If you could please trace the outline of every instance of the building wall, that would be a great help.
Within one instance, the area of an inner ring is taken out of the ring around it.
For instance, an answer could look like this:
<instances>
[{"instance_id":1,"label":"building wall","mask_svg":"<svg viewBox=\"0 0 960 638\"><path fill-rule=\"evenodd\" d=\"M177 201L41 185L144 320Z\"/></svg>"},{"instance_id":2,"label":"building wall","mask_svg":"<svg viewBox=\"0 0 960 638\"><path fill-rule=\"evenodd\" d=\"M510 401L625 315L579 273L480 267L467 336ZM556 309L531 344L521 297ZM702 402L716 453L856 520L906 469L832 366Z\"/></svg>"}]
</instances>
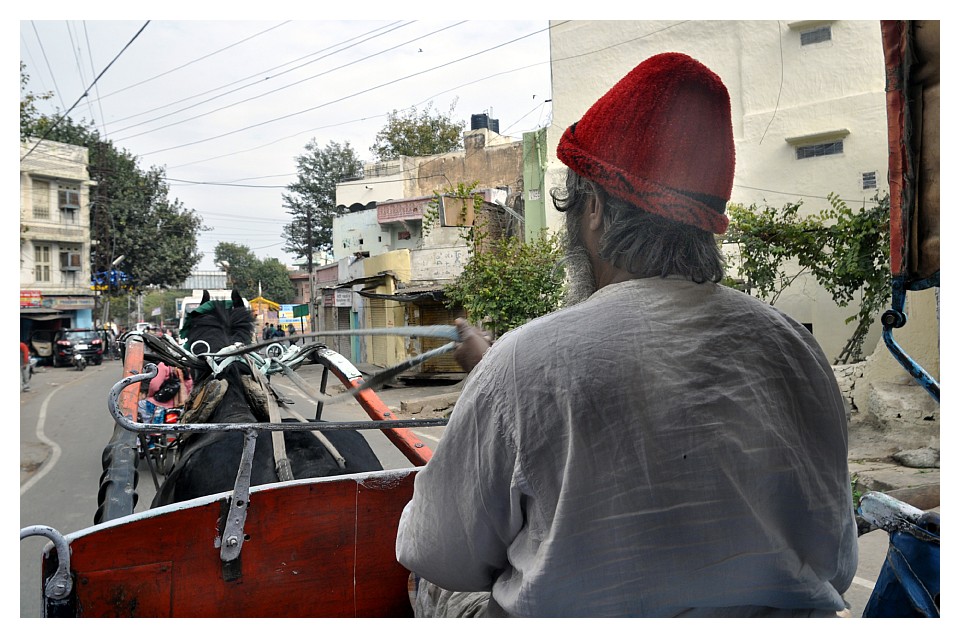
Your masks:
<instances>
[{"instance_id":1,"label":"building wall","mask_svg":"<svg viewBox=\"0 0 960 638\"><path fill-rule=\"evenodd\" d=\"M93 324L94 293L91 289L89 188L91 184L88 173L88 150L83 147L47 141L28 140L20 143L20 234L20 290L39 291L44 310L67 314L71 327L87 327ZM60 189L76 193L76 208L60 208ZM61 252L70 255L65 267L61 260ZM37 258L41 258L39 274Z\"/></svg>"},{"instance_id":2,"label":"building wall","mask_svg":"<svg viewBox=\"0 0 960 638\"><path fill-rule=\"evenodd\" d=\"M634 66L652 55L672 50L688 54L704 63L721 77L730 92L737 162L731 203L780 205L803 200L802 211L812 213L828 207L827 196L836 192L856 211L878 193L876 188L863 189L862 173L875 171L880 190L885 190L887 161L884 68L878 21L830 21L831 40L801 46L801 33L819 25L784 21L574 21L564 24L554 23L551 33L553 92L553 120L547 132L548 167L547 189L561 185L567 168L556 159L556 149L561 133ZM812 323L815 336L831 359L839 353L854 328L843 321L855 311L851 308L839 308L812 278L805 278L776 305L802 323ZM796 144L817 140L817 134L841 130L843 154L796 159ZM562 226L562 218L546 199L547 225L555 230ZM863 350L870 353L878 340L879 330L875 325Z\"/></svg>"},{"instance_id":3,"label":"building wall","mask_svg":"<svg viewBox=\"0 0 960 638\"><path fill-rule=\"evenodd\" d=\"M372 202L384 201L408 197L407 192L408 186L406 182L413 165L409 158L403 158L382 162L372 162L364 165L364 175L363 179L348 181L337 184L336 195L336 204L347 209L355 205L365 206Z\"/></svg>"},{"instance_id":4,"label":"building wall","mask_svg":"<svg viewBox=\"0 0 960 638\"><path fill-rule=\"evenodd\" d=\"M508 187L513 194L521 194L523 187L523 142L497 134L485 128L464 133L464 150L425 158L415 158L417 165L416 174L417 180L410 185L416 190L408 196L430 196L435 191L446 192L460 183L468 184L478 180L477 189Z\"/></svg>"}]
</instances>

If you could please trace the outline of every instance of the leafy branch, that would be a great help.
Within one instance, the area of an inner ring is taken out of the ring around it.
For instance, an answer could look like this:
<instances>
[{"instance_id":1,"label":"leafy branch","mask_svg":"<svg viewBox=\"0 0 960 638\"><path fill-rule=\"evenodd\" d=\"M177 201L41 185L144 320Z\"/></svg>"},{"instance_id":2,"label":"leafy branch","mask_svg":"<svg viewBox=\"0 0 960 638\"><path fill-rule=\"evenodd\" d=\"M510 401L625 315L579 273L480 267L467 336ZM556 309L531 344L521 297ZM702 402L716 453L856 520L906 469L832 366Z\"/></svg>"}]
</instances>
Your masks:
<instances>
[{"instance_id":1,"label":"leafy branch","mask_svg":"<svg viewBox=\"0 0 960 638\"><path fill-rule=\"evenodd\" d=\"M889 195L874 197L874 206L854 212L839 196L831 193L828 199L830 207L810 216L800 216L799 209L803 202L785 204L782 208L734 205L727 208L732 221L722 242L739 247L739 274L745 281L746 291L774 305L785 290L802 274L811 273L839 307L846 307L861 293L857 312L846 319L846 323L856 322L856 327L835 364L862 359L862 344L877 314L888 302L890 291L889 248Z\"/></svg>"}]
</instances>

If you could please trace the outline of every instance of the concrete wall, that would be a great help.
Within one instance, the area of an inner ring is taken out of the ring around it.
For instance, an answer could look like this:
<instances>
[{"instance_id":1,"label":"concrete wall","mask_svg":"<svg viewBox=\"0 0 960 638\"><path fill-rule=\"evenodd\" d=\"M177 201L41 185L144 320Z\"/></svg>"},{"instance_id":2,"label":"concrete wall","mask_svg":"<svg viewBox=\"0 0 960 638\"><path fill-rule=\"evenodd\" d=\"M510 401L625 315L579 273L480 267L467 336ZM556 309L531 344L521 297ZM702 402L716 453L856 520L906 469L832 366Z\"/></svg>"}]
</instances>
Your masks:
<instances>
[{"instance_id":1,"label":"concrete wall","mask_svg":"<svg viewBox=\"0 0 960 638\"><path fill-rule=\"evenodd\" d=\"M800 32L815 25L783 21L573 21L565 24L553 23L551 46L553 89L553 120L547 132L548 165L546 189L562 185L566 167L555 159L559 136L619 79L647 57L667 51L683 52L703 62L721 77L730 92L737 161L731 202L745 204L766 202L774 206L803 200L806 213L827 208L827 195L837 193L856 211L878 191L862 189L861 173L875 171L882 191L887 189L887 161L883 58L878 21L831 21L832 40L801 47ZM804 278L776 305L802 322L813 324L815 335L830 358L838 355L853 327L843 321L856 311L838 308L812 278ZM797 160L793 140L839 129L845 131L843 154ZM562 226L562 218L546 200L547 225L554 231ZM864 350L869 353L876 344L880 331L873 329Z\"/></svg>"},{"instance_id":2,"label":"concrete wall","mask_svg":"<svg viewBox=\"0 0 960 638\"><path fill-rule=\"evenodd\" d=\"M467 184L479 180L478 189L507 186L514 195L521 191L523 183L523 145L522 141L499 135L486 129L465 132L464 137L464 150L425 158L415 158L417 164L416 181L410 184L415 190L410 197L431 195L435 191L450 191L460 182Z\"/></svg>"}]
</instances>

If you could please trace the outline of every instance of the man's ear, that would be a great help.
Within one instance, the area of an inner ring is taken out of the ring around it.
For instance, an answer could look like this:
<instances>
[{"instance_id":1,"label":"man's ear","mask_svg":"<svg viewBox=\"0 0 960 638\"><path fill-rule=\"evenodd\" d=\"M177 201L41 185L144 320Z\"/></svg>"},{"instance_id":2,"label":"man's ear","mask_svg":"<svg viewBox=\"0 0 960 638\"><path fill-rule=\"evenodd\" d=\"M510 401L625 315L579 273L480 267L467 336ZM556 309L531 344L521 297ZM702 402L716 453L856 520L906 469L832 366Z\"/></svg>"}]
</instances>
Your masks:
<instances>
[{"instance_id":1,"label":"man's ear","mask_svg":"<svg viewBox=\"0 0 960 638\"><path fill-rule=\"evenodd\" d=\"M601 229L603 224L603 213L605 205L605 194L602 189L596 188L586 204L585 215L585 222L588 229L595 232Z\"/></svg>"}]
</instances>

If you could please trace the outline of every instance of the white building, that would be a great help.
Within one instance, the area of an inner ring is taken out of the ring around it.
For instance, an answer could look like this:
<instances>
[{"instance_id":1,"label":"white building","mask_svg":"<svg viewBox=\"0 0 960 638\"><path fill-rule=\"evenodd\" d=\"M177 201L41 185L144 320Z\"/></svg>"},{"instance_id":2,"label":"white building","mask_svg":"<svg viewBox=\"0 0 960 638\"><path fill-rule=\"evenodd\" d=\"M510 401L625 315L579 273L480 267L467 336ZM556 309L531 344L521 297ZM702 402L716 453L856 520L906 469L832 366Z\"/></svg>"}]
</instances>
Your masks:
<instances>
[{"instance_id":1,"label":"white building","mask_svg":"<svg viewBox=\"0 0 960 638\"><path fill-rule=\"evenodd\" d=\"M780 205L803 200L802 211L813 213L828 207L827 195L835 192L856 211L887 186L887 161L884 63L879 21L574 21L551 23L551 51L553 87L553 121L547 132L548 162L547 187L561 186L566 167L556 159L556 147L562 132L633 67L654 54L673 51L685 53L704 63L721 77L730 92L736 152L736 167L731 203ZM856 307L838 308L812 277L799 280L775 305L811 329L830 359L838 355L854 329L843 321L856 312ZM562 218L548 201L547 224L554 231L562 225ZM880 333L876 324L864 345L864 353L872 352Z\"/></svg>"},{"instance_id":2,"label":"white building","mask_svg":"<svg viewBox=\"0 0 960 638\"><path fill-rule=\"evenodd\" d=\"M94 293L91 289L90 249L91 245L89 195L88 150L84 147L54 142L30 139L20 143L20 243L21 339L27 341L34 332L52 332L63 327L89 327L93 325Z\"/></svg>"}]
</instances>

